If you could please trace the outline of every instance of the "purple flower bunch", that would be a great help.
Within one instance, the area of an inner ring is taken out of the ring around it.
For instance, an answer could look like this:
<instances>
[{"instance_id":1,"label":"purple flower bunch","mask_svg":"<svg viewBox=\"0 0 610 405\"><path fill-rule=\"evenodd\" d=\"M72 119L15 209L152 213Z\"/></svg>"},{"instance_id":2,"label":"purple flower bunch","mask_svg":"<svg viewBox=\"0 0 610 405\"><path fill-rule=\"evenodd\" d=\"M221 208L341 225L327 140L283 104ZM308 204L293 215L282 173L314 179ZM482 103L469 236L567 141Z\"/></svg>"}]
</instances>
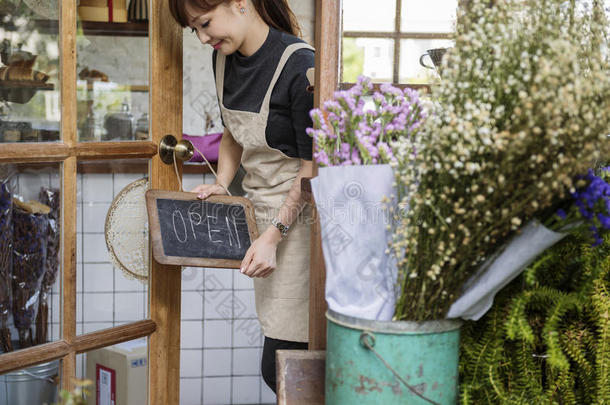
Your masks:
<instances>
[{"instance_id":1,"label":"purple flower bunch","mask_svg":"<svg viewBox=\"0 0 610 405\"><path fill-rule=\"evenodd\" d=\"M313 121L313 128L308 128L307 133L314 138L314 157L320 166L335 166L377 164L386 164L397 161L391 143L401 137L411 137L415 135L423 122L425 115L417 91L410 89L402 90L388 84L382 84L379 91L373 92L373 85L368 77L360 76L355 86L345 91L335 92L333 100L326 101L321 109L313 109L310 114Z\"/></svg>"},{"instance_id":2,"label":"purple flower bunch","mask_svg":"<svg viewBox=\"0 0 610 405\"><path fill-rule=\"evenodd\" d=\"M601 169L598 175L590 168L586 176L582 176L578 179L585 182L586 186L578 189L571 194L574 201L572 205L566 209L559 209L556 213L563 224L582 223L578 228L584 227L590 231L594 241L592 246L597 246L604 242L600 233L610 230L610 185L608 182L610 179L610 166Z\"/></svg>"}]
</instances>

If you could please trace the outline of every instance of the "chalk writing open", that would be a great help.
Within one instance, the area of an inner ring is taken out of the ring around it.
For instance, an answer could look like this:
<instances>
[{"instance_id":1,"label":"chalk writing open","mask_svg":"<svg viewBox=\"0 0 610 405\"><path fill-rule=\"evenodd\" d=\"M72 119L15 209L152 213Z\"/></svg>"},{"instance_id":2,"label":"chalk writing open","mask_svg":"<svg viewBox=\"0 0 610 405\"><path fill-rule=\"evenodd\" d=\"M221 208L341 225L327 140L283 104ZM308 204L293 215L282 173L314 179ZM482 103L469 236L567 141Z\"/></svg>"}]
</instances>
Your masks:
<instances>
[{"instance_id":1,"label":"chalk writing open","mask_svg":"<svg viewBox=\"0 0 610 405\"><path fill-rule=\"evenodd\" d=\"M250 245L250 240L244 208L238 205L234 205L204 201L191 201L167 199L157 199L157 206L164 251L167 256L203 257L240 260Z\"/></svg>"}]
</instances>

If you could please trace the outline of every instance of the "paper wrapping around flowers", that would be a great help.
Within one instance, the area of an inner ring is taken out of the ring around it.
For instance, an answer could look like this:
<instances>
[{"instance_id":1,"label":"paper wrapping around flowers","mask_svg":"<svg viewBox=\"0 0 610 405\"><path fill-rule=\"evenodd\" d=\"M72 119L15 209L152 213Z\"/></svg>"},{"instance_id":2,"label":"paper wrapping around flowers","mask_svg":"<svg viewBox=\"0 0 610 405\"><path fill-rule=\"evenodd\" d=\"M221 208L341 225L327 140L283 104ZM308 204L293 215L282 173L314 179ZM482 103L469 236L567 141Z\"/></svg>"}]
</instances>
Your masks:
<instances>
[{"instance_id":1,"label":"paper wrapping around flowers","mask_svg":"<svg viewBox=\"0 0 610 405\"><path fill-rule=\"evenodd\" d=\"M466 320L478 320L491 308L495 295L503 288L513 280L540 254L566 236L567 234L554 232L545 227L537 221L531 221L522 229L520 234L516 236L507 244L503 250L486 261L472 278L465 284L462 295L453 303L447 314L446 318L462 318Z\"/></svg>"},{"instance_id":2,"label":"paper wrapping around flowers","mask_svg":"<svg viewBox=\"0 0 610 405\"><path fill-rule=\"evenodd\" d=\"M396 265L391 255L385 253L392 234L386 227L389 223L387 212L383 207L382 198L396 194L392 186L394 179L393 171L389 165L367 165L320 168L318 176L311 181L312 189L320 219L322 234L322 244L326 269L326 298L329 308L344 315L373 320L391 320L394 314L395 304Z\"/></svg>"}]
</instances>

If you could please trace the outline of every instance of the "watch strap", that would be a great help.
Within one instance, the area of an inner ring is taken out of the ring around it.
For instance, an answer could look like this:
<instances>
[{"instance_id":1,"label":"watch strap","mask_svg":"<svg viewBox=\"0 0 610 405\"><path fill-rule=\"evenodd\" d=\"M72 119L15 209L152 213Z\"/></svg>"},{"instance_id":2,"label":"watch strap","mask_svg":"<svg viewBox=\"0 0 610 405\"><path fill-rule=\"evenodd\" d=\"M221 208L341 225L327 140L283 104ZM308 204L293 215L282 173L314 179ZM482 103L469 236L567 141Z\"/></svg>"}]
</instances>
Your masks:
<instances>
[{"instance_id":1,"label":"watch strap","mask_svg":"<svg viewBox=\"0 0 610 405\"><path fill-rule=\"evenodd\" d=\"M273 218L271 222L271 224L277 228L280 232L282 236L282 238L286 237L289 228L290 227L285 225L275 218Z\"/></svg>"}]
</instances>

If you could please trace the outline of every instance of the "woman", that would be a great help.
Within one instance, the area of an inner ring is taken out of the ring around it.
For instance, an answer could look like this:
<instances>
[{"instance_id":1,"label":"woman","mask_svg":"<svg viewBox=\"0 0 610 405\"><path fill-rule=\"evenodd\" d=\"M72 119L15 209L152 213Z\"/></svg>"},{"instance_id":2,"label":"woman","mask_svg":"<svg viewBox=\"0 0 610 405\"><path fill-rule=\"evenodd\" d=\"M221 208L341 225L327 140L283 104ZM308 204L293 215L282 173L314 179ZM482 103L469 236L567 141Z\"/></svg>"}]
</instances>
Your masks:
<instances>
[{"instance_id":1,"label":"woman","mask_svg":"<svg viewBox=\"0 0 610 405\"><path fill-rule=\"evenodd\" d=\"M306 90L308 83L305 72L314 66L313 49L297 37L300 32L296 19L285 0L170 0L170 8L175 19L184 27L190 27L202 43L214 47L213 59L217 93L225 130L220 145L217 184L202 184L193 190L202 200L212 195L225 194L241 163L247 173L242 184L248 198L254 203L257 224L260 235L252 244L241 264L240 272L254 279L256 310L265 337L261 367L264 382L275 392L275 351L279 349L306 349L308 338L308 312L310 233L309 229L311 210L301 199L301 178L312 176L312 142L304 130L312 125L309 115L314 99Z\"/></svg>"}]
</instances>

